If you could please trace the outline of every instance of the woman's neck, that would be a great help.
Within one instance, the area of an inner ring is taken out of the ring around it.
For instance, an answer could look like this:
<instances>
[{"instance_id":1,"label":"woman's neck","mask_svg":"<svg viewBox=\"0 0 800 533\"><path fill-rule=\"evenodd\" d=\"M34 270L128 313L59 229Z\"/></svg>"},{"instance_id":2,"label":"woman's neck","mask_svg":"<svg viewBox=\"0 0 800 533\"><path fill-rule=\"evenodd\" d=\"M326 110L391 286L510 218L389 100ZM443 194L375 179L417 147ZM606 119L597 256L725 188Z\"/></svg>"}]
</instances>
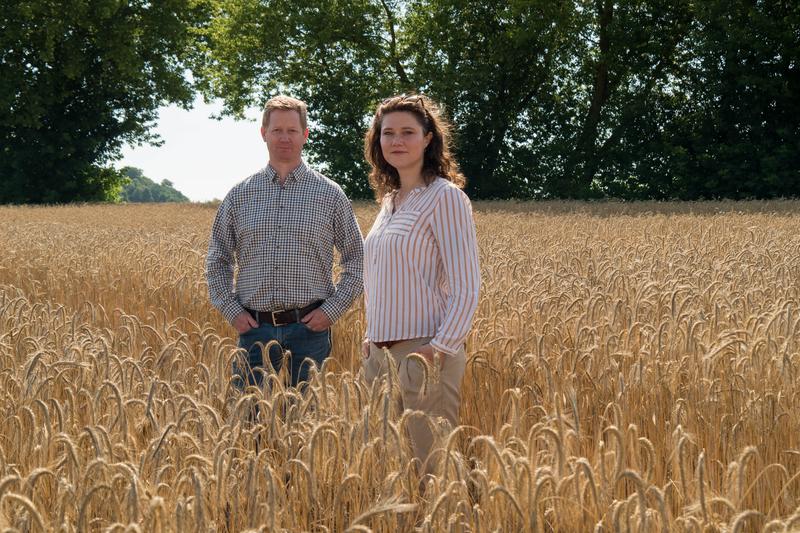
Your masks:
<instances>
[{"instance_id":1,"label":"woman's neck","mask_svg":"<svg viewBox=\"0 0 800 533\"><path fill-rule=\"evenodd\" d=\"M421 174L421 168L406 171L398 171L400 184L399 191L406 192L425 184Z\"/></svg>"}]
</instances>

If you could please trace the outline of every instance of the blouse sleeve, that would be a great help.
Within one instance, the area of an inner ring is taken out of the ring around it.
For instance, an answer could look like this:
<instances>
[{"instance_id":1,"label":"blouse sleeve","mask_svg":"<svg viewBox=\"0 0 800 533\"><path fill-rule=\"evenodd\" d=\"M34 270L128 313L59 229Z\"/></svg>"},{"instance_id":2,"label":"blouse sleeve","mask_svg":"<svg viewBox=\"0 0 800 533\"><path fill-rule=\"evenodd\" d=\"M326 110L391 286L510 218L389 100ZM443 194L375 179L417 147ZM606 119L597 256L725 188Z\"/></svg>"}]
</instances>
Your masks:
<instances>
[{"instance_id":1,"label":"blouse sleeve","mask_svg":"<svg viewBox=\"0 0 800 533\"><path fill-rule=\"evenodd\" d=\"M472 323L473 317L477 307L480 285L480 275L475 224L473 220L471 204L464 191L448 185L443 192L432 216L432 230L440 252L449 288L449 294L444 318L430 344L435 350L449 354L455 354L463 345Z\"/></svg>"}]
</instances>

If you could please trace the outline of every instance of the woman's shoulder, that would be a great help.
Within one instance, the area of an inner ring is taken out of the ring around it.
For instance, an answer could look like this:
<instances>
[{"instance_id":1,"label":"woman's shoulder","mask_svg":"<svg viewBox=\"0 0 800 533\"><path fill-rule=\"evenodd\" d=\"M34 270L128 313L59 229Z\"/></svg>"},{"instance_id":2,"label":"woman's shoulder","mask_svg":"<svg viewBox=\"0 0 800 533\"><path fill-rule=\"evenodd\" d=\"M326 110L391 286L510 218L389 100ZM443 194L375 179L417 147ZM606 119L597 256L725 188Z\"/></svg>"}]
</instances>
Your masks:
<instances>
[{"instance_id":1,"label":"woman's shoulder","mask_svg":"<svg viewBox=\"0 0 800 533\"><path fill-rule=\"evenodd\" d=\"M469 203L469 199L465 192L458 186L449 180L438 176L431 184L431 187L435 187L434 191L437 195L440 201L445 200L455 200Z\"/></svg>"}]
</instances>

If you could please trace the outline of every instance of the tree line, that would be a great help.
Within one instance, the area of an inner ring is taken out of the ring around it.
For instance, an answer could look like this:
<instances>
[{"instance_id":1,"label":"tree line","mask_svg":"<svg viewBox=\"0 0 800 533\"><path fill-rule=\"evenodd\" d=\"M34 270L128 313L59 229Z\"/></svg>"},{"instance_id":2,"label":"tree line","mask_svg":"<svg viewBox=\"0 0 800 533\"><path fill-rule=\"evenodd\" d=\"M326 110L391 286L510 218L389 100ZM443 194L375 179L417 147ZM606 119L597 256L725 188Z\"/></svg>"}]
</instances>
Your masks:
<instances>
[{"instance_id":1,"label":"tree line","mask_svg":"<svg viewBox=\"0 0 800 533\"><path fill-rule=\"evenodd\" d=\"M281 91L308 101L313 128L308 156L355 197L370 196L361 154L363 133L378 101L394 93L422 92L441 102L455 124L456 151L473 198L595 198L656 199L765 198L800 194L800 6L795 1L725 0L510 0L494 2L463 0L181 0L163 4L99 0L74 20L62 16L52 29L20 6L12 16L27 16L29 25L14 25L7 14L2 20L4 59L0 68L0 121L4 126L0 177L17 176L0 194L0 201L62 201L83 191L77 183L106 194L114 180L104 165L123 141L146 140L158 103L188 103L193 91L224 100L226 113L236 116ZM33 177L52 180L53 167L62 173L59 197L7 191L40 191ZM107 44L102 34L107 24L115 25L119 43ZM81 37L69 25L92 26L93 15L100 20ZM7 77L8 57L18 59L15 76ZM31 42L40 43L50 52L43 54ZM32 60L46 56L50 67ZM6 24L22 29L6 34ZM80 130L68 126L79 117ZM47 148L48 158L35 157Z\"/></svg>"},{"instance_id":2,"label":"tree line","mask_svg":"<svg viewBox=\"0 0 800 533\"><path fill-rule=\"evenodd\" d=\"M164 179L160 183L156 183L145 175L141 169L134 167L126 166L120 169L121 174L127 177L127 181L123 186L120 196L120 201L138 203L187 202L190 200L183 194L174 188L174 184L170 180Z\"/></svg>"}]
</instances>

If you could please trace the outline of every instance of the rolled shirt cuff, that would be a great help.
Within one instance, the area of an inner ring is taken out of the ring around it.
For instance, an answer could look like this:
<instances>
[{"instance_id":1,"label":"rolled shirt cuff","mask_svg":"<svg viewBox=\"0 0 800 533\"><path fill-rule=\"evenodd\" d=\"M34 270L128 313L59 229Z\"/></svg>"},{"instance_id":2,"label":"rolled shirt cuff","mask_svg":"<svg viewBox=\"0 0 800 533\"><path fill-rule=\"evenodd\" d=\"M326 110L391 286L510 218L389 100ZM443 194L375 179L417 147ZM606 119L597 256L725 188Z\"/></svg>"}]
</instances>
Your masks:
<instances>
[{"instance_id":1,"label":"rolled shirt cuff","mask_svg":"<svg viewBox=\"0 0 800 533\"><path fill-rule=\"evenodd\" d=\"M439 352L443 353L447 355L456 355L458 352L464 345L463 343L458 344L454 346L445 345L440 342L434 337L429 343L433 349Z\"/></svg>"},{"instance_id":2,"label":"rolled shirt cuff","mask_svg":"<svg viewBox=\"0 0 800 533\"><path fill-rule=\"evenodd\" d=\"M221 314L225 317L228 322L232 324L235 318L240 314L245 311L245 309L238 300L234 299L224 304L220 309Z\"/></svg>"},{"instance_id":3,"label":"rolled shirt cuff","mask_svg":"<svg viewBox=\"0 0 800 533\"><path fill-rule=\"evenodd\" d=\"M333 325L344 313L344 310L340 310L339 306L336 305L336 303L331 301L331 299L327 299L320 307L320 308L325 314Z\"/></svg>"}]
</instances>

